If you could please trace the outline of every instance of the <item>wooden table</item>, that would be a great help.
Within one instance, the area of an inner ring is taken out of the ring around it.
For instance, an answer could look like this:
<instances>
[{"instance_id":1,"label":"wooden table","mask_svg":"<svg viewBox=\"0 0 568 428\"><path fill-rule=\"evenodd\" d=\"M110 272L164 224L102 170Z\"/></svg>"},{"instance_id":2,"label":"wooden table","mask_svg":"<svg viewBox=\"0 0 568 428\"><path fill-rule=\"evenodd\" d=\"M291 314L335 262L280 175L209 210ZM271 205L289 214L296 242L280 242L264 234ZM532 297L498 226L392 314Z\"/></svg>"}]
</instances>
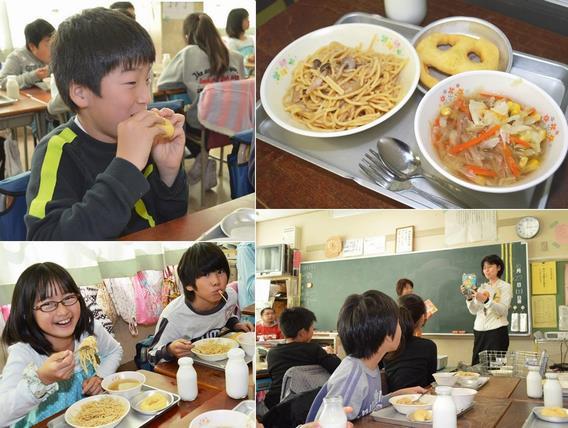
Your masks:
<instances>
[{"instance_id":1,"label":"wooden table","mask_svg":"<svg viewBox=\"0 0 568 428\"><path fill-rule=\"evenodd\" d=\"M507 377L490 377L489 381L478 392L477 397L496 398L510 398L513 392L517 387L521 379L517 378Z\"/></svg>"},{"instance_id":2,"label":"wooden table","mask_svg":"<svg viewBox=\"0 0 568 428\"><path fill-rule=\"evenodd\" d=\"M241 314L253 316L255 315L255 305L254 303L252 304L247 306L241 310Z\"/></svg>"},{"instance_id":3,"label":"wooden table","mask_svg":"<svg viewBox=\"0 0 568 428\"><path fill-rule=\"evenodd\" d=\"M232 409L242 400L236 400L228 397L224 390L214 387L203 380L204 376L199 377L201 372L196 365L196 371L198 371L198 397L193 401L189 402L181 401L157 418L144 426L151 427L187 428L192 420L199 415L207 411L221 409ZM138 371L146 376L146 384L158 388L171 392L177 393L177 385L175 377L174 378L157 373L143 370ZM55 418L65 412L61 412L36 425L36 427L45 428L50 420Z\"/></svg>"},{"instance_id":4,"label":"wooden table","mask_svg":"<svg viewBox=\"0 0 568 428\"><path fill-rule=\"evenodd\" d=\"M196 212L192 213L171 221L137 232L122 237L121 240L144 241L151 241L186 240L188 241L195 240L222 220L227 215L240 208L255 208L255 194L250 194L243 197Z\"/></svg>"},{"instance_id":5,"label":"wooden table","mask_svg":"<svg viewBox=\"0 0 568 428\"><path fill-rule=\"evenodd\" d=\"M256 163L257 185L256 189L258 207L271 208L396 208L403 207L399 203L362 187L350 180L344 179L272 146L257 140ZM384 2L377 0L361 0L354 2L335 0L297 0L284 11L257 29L257 97L259 93L260 82L268 64L280 50L294 40L307 33L332 24L345 14L357 11L384 15ZM428 2L428 13L422 25L426 25L438 19L460 15L478 17L489 21L500 28L508 37L514 50L520 51L566 63L568 59L568 37L482 7L470 4L463 0L439 0ZM547 208L568 208L568 159L555 175Z\"/></svg>"}]
</instances>

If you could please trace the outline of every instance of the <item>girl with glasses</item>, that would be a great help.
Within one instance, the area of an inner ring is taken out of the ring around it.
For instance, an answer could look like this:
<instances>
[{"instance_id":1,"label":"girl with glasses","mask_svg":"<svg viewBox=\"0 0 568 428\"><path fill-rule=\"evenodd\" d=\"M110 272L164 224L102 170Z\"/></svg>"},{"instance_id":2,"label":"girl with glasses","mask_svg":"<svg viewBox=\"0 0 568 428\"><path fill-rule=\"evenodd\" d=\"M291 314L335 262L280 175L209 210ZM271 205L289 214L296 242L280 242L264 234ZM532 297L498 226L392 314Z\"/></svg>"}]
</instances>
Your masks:
<instances>
[{"instance_id":1,"label":"girl with glasses","mask_svg":"<svg viewBox=\"0 0 568 428\"><path fill-rule=\"evenodd\" d=\"M103 392L101 385L102 378L116 372L122 357L122 347L100 324L95 323L93 315L87 307L74 280L65 269L54 263L47 262L32 265L21 274L15 286L9 317L2 335L3 342L8 346L9 354L0 382L0 426L31 426L68 407L75 402L85 397ZM88 336L95 336L100 364L96 369L90 363L85 371L79 366L76 352L81 342Z\"/></svg>"}]
</instances>

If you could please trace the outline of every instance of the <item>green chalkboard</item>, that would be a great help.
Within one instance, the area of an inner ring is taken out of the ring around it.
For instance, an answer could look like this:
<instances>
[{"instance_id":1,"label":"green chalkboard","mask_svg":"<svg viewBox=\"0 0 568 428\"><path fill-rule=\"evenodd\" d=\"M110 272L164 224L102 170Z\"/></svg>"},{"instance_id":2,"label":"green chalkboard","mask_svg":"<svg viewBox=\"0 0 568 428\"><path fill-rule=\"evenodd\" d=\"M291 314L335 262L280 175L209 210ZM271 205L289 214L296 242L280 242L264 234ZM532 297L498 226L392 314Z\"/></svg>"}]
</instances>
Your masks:
<instances>
[{"instance_id":1,"label":"green chalkboard","mask_svg":"<svg viewBox=\"0 0 568 428\"><path fill-rule=\"evenodd\" d=\"M501 279L513 285L513 304L528 313L528 331L511 333L525 335L530 333L530 309L528 303L529 290L527 245L518 241L511 243L488 245L383 256L342 259L328 261L306 262L301 264L301 304L316 313L318 330L335 330L340 307L348 295L372 289L380 290L396 300L395 284L399 278L410 278L415 284L414 292L425 300L430 299L439 309L427 323L424 329L425 333L450 334L456 330L465 330L468 334L473 332L474 316L469 313L459 289L463 273L476 273L479 283L485 282L480 265L482 258L487 255L499 254L505 262L505 272Z\"/></svg>"}]
</instances>

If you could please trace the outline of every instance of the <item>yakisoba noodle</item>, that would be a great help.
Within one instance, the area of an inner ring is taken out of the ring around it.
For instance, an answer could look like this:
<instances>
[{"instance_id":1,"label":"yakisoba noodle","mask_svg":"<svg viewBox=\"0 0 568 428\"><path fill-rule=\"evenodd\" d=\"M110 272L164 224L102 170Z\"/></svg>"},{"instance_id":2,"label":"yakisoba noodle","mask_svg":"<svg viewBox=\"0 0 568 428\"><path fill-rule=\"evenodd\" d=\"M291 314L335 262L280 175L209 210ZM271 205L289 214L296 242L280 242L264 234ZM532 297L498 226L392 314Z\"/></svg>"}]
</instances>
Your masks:
<instances>
[{"instance_id":1,"label":"yakisoba noodle","mask_svg":"<svg viewBox=\"0 0 568 428\"><path fill-rule=\"evenodd\" d=\"M87 336L81 343L78 349L78 355L80 364L84 372L87 373L89 363L92 364L94 369L96 370L99 364L98 362L97 355L98 349L96 340L94 336Z\"/></svg>"},{"instance_id":2,"label":"yakisoba noodle","mask_svg":"<svg viewBox=\"0 0 568 428\"><path fill-rule=\"evenodd\" d=\"M354 48L345 46L337 42L333 42L321 48L298 64L293 72L292 83L283 100L285 110L291 113L294 118L314 130L330 131L345 130L366 124L378 118L393 108L400 99L401 86L398 82L398 75L408 61L389 55L382 54L373 50L375 36L365 51L359 46Z\"/></svg>"},{"instance_id":3,"label":"yakisoba noodle","mask_svg":"<svg viewBox=\"0 0 568 428\"><path fill-rule=\"evenodd\" d=\"M227 352L233 347L229 344L218 343L211 341L200 344L195 348L197 352L208 355L219 354Z\"/></svg>"},{"instance_id":4,"label":"yakisoba noodle","mask_svg":"<svg viewBox=\"0 0 568 428\"><path fill-rule=\"evenodd\" d=\"M72 421L74 424L86 427L94 427L111 423L122 417L126 410L124 404L117 400L110 397L106 397L99 400L94 400L82 405L77 413L72 417Z\"/></svg>"}]
</instances>

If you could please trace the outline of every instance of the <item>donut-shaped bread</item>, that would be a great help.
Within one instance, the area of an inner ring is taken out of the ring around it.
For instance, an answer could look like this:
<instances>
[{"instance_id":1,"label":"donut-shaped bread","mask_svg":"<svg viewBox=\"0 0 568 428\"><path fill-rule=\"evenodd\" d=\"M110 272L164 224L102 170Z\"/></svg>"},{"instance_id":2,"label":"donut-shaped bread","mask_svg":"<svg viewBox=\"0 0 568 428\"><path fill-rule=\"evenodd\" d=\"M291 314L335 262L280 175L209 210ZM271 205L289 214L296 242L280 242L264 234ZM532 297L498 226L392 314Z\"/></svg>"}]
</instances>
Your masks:
<instances>
[{"instance_id":1,"label":"donut-shaped bread","mask_svg":"<svg viewBox=\"0 0 568 428\"><path fill-rule=\"evenodd\" d=\"M486 39L482 38L477 39L473 37L456 34L432 33L420 40L416 47L417 52L420 58L421 66L420 80L426 87L431 88L439 81L429 73L429 68L434 68L445 74L452 75L467 71L480 70L497 70L499 65L499 50L494 44ZM479 57L480 62L472 61L469 57L469 53L473 53ZM451 47L446 50L439 49L439 46L449 45Z\"/></svg>"}]
</instances>

